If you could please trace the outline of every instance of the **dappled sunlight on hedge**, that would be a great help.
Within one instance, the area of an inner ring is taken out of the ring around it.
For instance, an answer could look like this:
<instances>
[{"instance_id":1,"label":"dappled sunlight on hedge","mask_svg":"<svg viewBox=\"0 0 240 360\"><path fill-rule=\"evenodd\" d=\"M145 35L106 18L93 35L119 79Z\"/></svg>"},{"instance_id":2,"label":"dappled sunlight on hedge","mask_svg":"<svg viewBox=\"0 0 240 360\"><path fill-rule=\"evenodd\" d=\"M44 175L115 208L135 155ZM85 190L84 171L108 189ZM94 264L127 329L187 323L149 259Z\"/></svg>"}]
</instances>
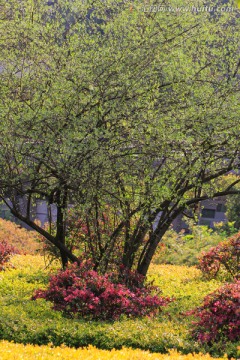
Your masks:
<instances>
[{"instance_id":1,"label":"dappled sunlight on hedge","mask_svg":"<svg viewBox=\"0 0 240 360\"><path fill-rule=\"evenodd\" d=\"M165 296L174 297L175 301L168 306L171 308L175 308L175 313L183 312L189 310L194 307L200 305L203 299L206 295L220 287L222 284L221 280L217 279L213 279L209 281L205 281L202 277L201 271L195 267L182 266L174 265L156 265L152 264L150 268L149 273L149 279L154 280L154 284L159 287L162 291L162 295Z\"/></svg>"},{"instance_id":2,"label":"dappled sunlight on hedge","mask_svg":"<svg viewBox=\"0 0 240 360\"><path fill-rule=\"evenodd\" d=\"M25 255L14 255L10 260L10 262L13 268L15 268L15 271L27 274L39 272L44 273L51 273L55 271L60 268L59 262L52 262L50 267L48 264L45 260L44 256L40 255L31 255L27 254Z\"/></svg>"}]
</instances>

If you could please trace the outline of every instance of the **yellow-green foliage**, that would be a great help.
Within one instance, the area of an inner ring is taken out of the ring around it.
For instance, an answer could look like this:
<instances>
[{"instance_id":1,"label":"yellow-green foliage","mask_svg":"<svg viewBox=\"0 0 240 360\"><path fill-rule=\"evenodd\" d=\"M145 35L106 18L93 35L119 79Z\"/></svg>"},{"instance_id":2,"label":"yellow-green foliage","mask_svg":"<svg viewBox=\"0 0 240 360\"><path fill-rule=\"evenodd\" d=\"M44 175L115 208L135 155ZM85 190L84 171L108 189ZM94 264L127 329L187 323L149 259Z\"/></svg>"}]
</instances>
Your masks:
<instances>
[{"instance_id":1,"label":"yellow-green foliage","mask_svg":"<svg viewBox=\"0 0 240 360\"><path fill-rule=\"evenodd\" d=\"M174 311L182 312L186 311L194 307L199 305L204 297L208 294L221 286L221 281L219 280L203 281L201 271L194 267L171 265L157 265L153 264L150 268L149 275L149 279L154 280L154 284L158 286L162 290L162 294L165 296L175 297L175 301L167 307L176 310Z\"/></svg>"},{"instance_id":2,"label":"yellow-green foliage","mask_svg":"<svg viewBox=\"0 0 240 360\"><path fill-rule=\"evenodd\" d=\"M40 251L42 248L38 240L38 236L36 232L34 231L29 231L10 221L6 220L0 218L0 242L5 240L8 244L13 246L18 250L23 253L32 254L36 254L37 251Z\"/></svg>"},{"instance_id":3,"label":"yellow-green foliage","mask_svg":"<svg viewBox=\"0 0 240 360\"><path fill-rule=\"evenodd\" d=\"M115 360L209 360L213 359L210 355L194 354L182 355L176 351L170 351L169 354L158 354L140 350L135 350L128 348L124 348L120 350L116 350L114 349L110 351L97 349L91 345L90 347L81 349L74 349L66 347L61 347L39 346L15 344L6 341L2 341L0 344L0 348L1 360L38 360L36 359L47 360L55 359L64 360ZM218 358L222 360L227 358Z\"/></svg>"},{"instance_id":4,"label":"yellow-green foliage","mask_svg":"<svg viewBox=\"0 0 240 360\"><path fill-rule=\"evenodd\" d=\"M63 344L72 347L85 347L90 344L102 349L121 349L122 346L163 353L173 348L186 353L202 350L189 336L189 326L191 319L181 313L201 304L203 297L208 293L220 286L220 281L213 280L209 281L202 280L200 271L193 267L187 267L168 265L153 265L150 270L149 278L154 279L156 284L162 289L163 295L175 297L176 301L167 306L157 318L132 319L122 318L118 321L112 322L96 322L63 318L62 314L51 309L51 303L41 299L34 301L30 300L35 289L47 287L48 281L48 275L56 271L56 265L45 268L44 258L40 256L22 255L15 255L11 261L13 267L0 273L0 339L12 341L19 343L45 345L52 343L56 346ZM217 349L215 354L220 356L223 352Z\"/></svg>"},{"instance_id":5,"label":"yellow-green foliage","mask_svg":"<svg viewBox=\"0 0 240 360\"><path fill-rule=\"evenodd\" d=\"M38 255L34 256L27 254L29 255L15 255L11 260L11 262L16 269L19 270L26 272L30 273L31 271L35 272L39 270L40 271L42 272L45 267L44 259L43 256Z\"/></svg>"}]
</instances>

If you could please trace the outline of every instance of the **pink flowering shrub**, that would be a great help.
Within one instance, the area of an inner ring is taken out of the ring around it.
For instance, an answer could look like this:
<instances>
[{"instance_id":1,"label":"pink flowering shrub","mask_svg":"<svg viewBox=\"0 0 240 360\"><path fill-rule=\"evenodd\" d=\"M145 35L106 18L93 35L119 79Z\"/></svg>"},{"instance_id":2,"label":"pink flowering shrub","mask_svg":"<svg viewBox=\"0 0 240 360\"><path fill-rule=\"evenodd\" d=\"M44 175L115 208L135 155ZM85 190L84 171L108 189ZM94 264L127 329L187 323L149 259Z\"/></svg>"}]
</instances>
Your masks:
<instances>
[{"instance_id":1,"label":"pink flowering shrub","mask_svg":"<svg viewBox=\"0 0 240 360\"><path fill-rule=\"evenodd\" d=\"M228 276L233 278L239 275L240 257L240 232L226 241L220 243L216 246L211 248L208 252L202 253L199 258L199 262L198 266L205 276L212 278L216 277L220 270L224 269Z\"/></svg>"},{"instance_id":2,"label":"pink flowering shrub","mask_svg":"<svg viewBox=\"0 0 240 360\"><path fill-rule=\"evenodd\" d=\"M4 265L8 262L9 262L10 258L12 254L17 253L17 251L13 246L9 245L8 245L6 241L1 241L0 244L0 270L2 270L4 269Z\"/></svg>"},{"instance_id":3,"label":"pink flowering shrub","mask_svg":"<svg viewBox=\"0 0 240 360\"><path fill-rule=\"evenodd\" d=\"M49 286L47 290L37 290L32 299L43 298L53 303L53 309L60 311L67 315L91 319L114 320L118 319L122 314L131 317L150 315L157 313L160 307L168 304L172 299L157 296L152 294L153 290L157 291L158 289L150 285L142 286L143 281L142 277L132 272L122 269L123 277L123 281L117 282L116 275L112 274L101 275L93 270L93 263L89 260L77 265L76 263L71 265L65 270L60 270L56 275L51 277ZM129 286L124 285L126 275L129 281Z\"/></svg>"},{"instance_id":4,"label":"pink flowering shrub","mask_svg":"<svg viewBox=\"0 0 240 360\"><path fill-rule=\"evenodd\" d=\"M217 341L228 341L226 340L234 341L240 338L240 280L236 280L233 283L227 284L209 295L205 297L203 305L194 310L189 312L188 315L193 315L199 319L193 323L193 335L199 342L211 344Z\"/></svg>"}]
</instances>

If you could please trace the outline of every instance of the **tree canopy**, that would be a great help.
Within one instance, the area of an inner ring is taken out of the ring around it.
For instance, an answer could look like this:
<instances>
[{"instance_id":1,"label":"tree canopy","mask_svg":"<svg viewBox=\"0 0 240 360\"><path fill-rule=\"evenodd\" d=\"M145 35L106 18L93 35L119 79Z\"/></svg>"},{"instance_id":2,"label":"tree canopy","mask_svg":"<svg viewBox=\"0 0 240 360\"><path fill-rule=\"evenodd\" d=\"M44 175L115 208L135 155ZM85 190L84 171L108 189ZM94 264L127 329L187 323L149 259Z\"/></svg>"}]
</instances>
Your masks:
<instances>
[{"instance_id":1,"label":"tree canopy","mask_svg":"<svg viewBox=\"0 0 240 360\"><path fill-rule=\"evenodd\" d=\"M184 211L189 212L202 200L236 192L234 185L240 181L238 177L226 185L219 186L219 179L231 171L238 171L240 163L239 152L240 139L239 110L239 18L236 12L208 13L145 11L140 3L131 8L126 1L120 3L108 1L78 2L60 0L50 4L28 0L21 2L10 0L2 5L0 56L1 71L0 180L1 199L8 205L14 215L43 235L61 251L63 264L78 259L67 246L65 241L68 223L67 210L69 203L77 204L80 218L88 225L85 237L94 242L89 247L99 267L106 270L113 256L117 256L120 263L129 268L136 267L138 272L145 275L158 244L174 219ZM56 232L48 231L35 223L32 216L35 201L38 197L57 207ZM102 231L108 221L108 232Z\"/></svg>"}]
</instances>

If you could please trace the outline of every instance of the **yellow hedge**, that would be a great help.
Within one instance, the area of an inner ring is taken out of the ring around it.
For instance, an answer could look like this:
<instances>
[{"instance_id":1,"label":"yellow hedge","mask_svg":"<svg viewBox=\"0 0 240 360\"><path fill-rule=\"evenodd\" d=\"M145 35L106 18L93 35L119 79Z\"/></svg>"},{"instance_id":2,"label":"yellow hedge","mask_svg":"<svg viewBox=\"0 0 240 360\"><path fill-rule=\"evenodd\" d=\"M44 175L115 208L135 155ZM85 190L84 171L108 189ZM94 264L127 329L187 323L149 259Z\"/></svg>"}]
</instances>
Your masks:
<instances>
[{"instance_id":1,"label":"yellow hedge","mask_svg":"<svg viewBox=\"0 0 240 360\"><path fill-rule=\"evenodd\" d=\"M5 240L8 244L13 246L22 253L32 254L33 255L37 253L38 251L42 250L42 245L37 240L39 236L35 231L30 231L20 227L20 226L13 222L0 218L0 242Z\"/></svg>"},{"instance_id":2,"label":"yellow hedge","mask_svg":"<svg viewBox=\"0 0 240 360\"><path fill-rule=\"evenodd\" d=\"M16 344L5 341L0 341L0 356L1 360L49 360L53 359L60 360L128 360L168 360L172 359L181 360L208 360L213 359L210 355L194 354L182 355L175 351L172 351L168 354L149 353L148 351L136 350L125 348L121 350L113 350L109 351L105 350L100 350L92 346L81 349L75 349L66 347L62 347L40 346ZM223 360L223 358L219 358L218 360Z\"/></svg>"}]
</instances>

